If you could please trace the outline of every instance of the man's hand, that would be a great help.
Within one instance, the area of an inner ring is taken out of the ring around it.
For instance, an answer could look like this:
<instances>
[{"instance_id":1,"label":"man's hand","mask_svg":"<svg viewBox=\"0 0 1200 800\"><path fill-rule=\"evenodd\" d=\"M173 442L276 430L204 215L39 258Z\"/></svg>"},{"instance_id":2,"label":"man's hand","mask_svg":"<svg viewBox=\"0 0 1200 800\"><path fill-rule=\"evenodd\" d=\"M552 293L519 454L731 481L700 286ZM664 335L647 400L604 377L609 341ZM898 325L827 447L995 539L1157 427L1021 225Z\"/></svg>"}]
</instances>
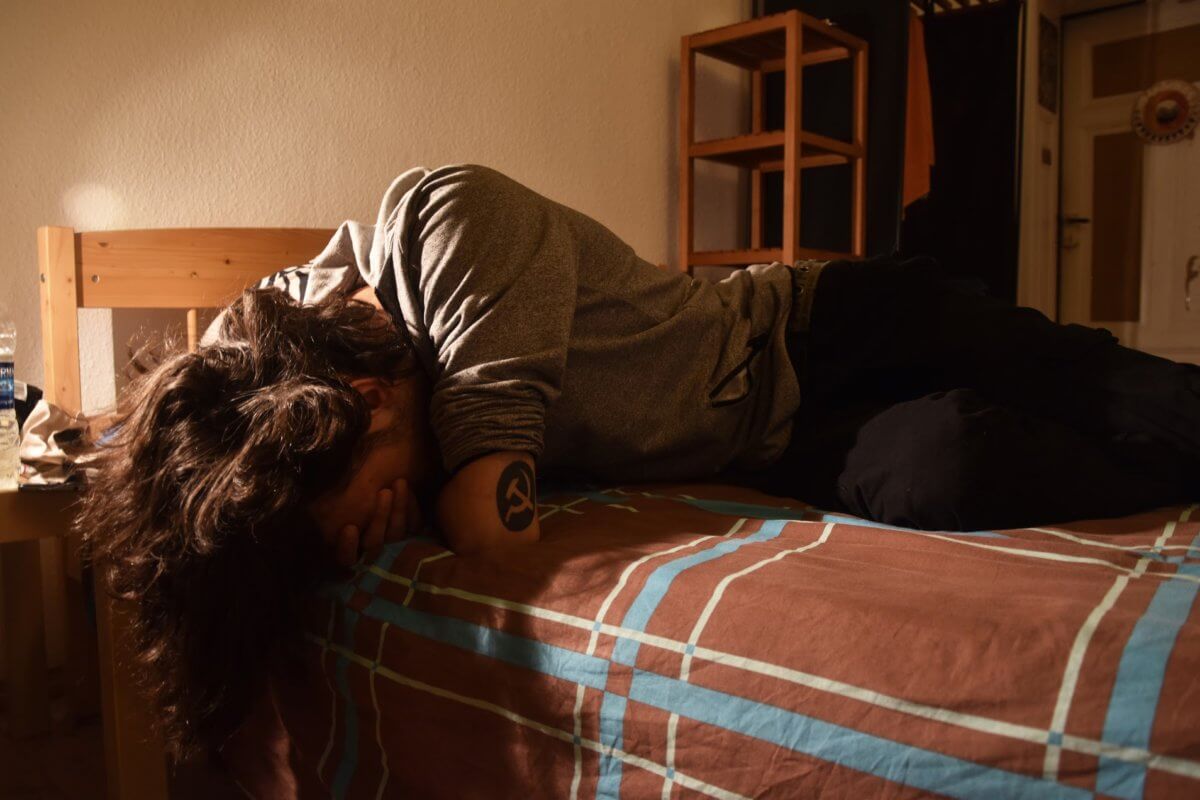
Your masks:
<instances>
[{"instance_id":1,"label":"man's hand","mask_svg":"<svg viewBox=\"0 0 1200 800\"><path fill-rule=\"evenodd\" d=\"M365 532L355 525L347 525L339 531L334 543L336 559L342 567L352 567L364 551L377 548L385 542L397 541L422 532L422 516L419 503L405 479L401 478L394 481L390 488L384 488L377 494L375 506Z\"/></svg>"},{"instance_id":2,"label":"man's hand","mask_svg":"<svg viewBox=\"0 0 1200 800\"><path fill-rule=\"evenodd\" d=\"M532 457L526 452L500 451L475 458L459 469L441 490L436 503L436 520L451 549L462 555L536 542L540 536L536 488L536 472Z\"/></svg>"}]
</instances>

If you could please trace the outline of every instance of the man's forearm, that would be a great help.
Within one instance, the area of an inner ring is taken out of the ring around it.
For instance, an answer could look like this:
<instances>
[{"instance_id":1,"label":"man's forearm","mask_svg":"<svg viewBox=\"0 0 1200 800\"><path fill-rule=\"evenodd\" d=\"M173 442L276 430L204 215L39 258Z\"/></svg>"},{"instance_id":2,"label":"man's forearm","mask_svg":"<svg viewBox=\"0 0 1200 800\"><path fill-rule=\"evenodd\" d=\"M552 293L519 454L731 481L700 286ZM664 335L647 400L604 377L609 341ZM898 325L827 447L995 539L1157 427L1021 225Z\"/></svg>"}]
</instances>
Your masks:
<instances>
[{"instance_id":1,"label":"man's forearm","mask_svg":"<svg viewBox=\"0 0 1200 800\"><path fill-rule=\"evenodd\" d=\"M475 458L457 471L441 490L436 503L436 516L439 527L453 550L463 555L515 545L537 542L540 534L537 510L536 471L532 457L528 453L515 451L500 451Z\"/></svg>"}]
</instances>

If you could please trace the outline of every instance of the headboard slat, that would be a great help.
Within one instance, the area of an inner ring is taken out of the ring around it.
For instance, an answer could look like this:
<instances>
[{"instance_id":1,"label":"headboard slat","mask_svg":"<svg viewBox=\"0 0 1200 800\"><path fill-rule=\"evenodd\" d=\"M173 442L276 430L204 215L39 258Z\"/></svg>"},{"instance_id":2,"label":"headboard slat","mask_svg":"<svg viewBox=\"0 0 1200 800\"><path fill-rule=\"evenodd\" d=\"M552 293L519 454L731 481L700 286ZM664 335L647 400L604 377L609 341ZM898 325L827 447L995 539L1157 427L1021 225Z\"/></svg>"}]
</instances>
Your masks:
<instances>
[{"instance_id":1,"label":"headboard slat","mask_svg":"<svg viewBox=\"0 0 1200 800\"><path fill-rule=\"evenodd\" d=\"M77 234L78 269L81 307L110 308L199 308L223 306L260 278L283 267L307 262L322 251L335 231L322 229L274 228L194 228L88 232Z\"/></svg>"},{"instance_id":2,"label":"headboard slat","mask_svg":"<svg viewBox=\"0 0 1200 800\"><path fill-rule=\"evenodd\" d=\"M74 413L81 410L81 398L78 335L78 292L74 230L64 227L40 227L37 232L37 241L43 353L45 372L43 381L46 400Z\"/></svg>"}]
</instances>

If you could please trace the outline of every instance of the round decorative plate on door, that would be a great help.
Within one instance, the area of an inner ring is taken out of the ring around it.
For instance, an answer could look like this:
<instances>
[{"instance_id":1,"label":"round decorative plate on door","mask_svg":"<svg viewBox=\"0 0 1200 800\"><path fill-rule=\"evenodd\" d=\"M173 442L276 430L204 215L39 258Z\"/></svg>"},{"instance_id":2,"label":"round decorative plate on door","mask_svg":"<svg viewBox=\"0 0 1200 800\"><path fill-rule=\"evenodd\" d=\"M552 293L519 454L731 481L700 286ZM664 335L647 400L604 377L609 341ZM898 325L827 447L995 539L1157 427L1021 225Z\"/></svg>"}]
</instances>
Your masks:
<instances>
[{"instance_id":1,"label":"round decorative plate on door","mask_svg":"<svg viewBox=\"0 0 1200 800\"><path fill-rule=\"evenodd\" d=\"M1169 144L1179 141L1193 133L1200 121L1200 91L1189 81L1172 79L1157 82L1139 95L1134 105L1132 116L1133 132L1145 141L1154 144Z\"/></svg>"}]
</instances>

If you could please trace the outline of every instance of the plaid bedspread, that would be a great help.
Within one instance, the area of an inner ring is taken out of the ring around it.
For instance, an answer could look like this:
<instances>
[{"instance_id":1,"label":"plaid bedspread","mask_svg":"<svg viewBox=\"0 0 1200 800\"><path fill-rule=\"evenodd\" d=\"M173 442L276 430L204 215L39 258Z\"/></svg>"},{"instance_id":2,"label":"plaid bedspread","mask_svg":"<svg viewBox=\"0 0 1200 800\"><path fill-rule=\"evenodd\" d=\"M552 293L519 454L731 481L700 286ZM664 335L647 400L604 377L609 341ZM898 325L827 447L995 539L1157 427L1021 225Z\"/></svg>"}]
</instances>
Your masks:
<instances>
[{"instance_id":1,"label":"plaid bedspread","mask_svg":"<svg viewBox=\"0 0 1200 800\"><path fill-rule=\"evenodd\" d=\"M950 533L909 530L827 513L747 488L716 484L657 484L626 487L575 487L540 497L543 542L499 563L460 559L429 540L408 540L373 554L351 581L329 587L309 637L314 667L309 693L285 698L284 719L300 756L297 769L308 794L353 798L916 797L1199 797L1200 782L1200 511L1176 506L1126 518L1033 529Z\"/></svg>"}]
</instances>

